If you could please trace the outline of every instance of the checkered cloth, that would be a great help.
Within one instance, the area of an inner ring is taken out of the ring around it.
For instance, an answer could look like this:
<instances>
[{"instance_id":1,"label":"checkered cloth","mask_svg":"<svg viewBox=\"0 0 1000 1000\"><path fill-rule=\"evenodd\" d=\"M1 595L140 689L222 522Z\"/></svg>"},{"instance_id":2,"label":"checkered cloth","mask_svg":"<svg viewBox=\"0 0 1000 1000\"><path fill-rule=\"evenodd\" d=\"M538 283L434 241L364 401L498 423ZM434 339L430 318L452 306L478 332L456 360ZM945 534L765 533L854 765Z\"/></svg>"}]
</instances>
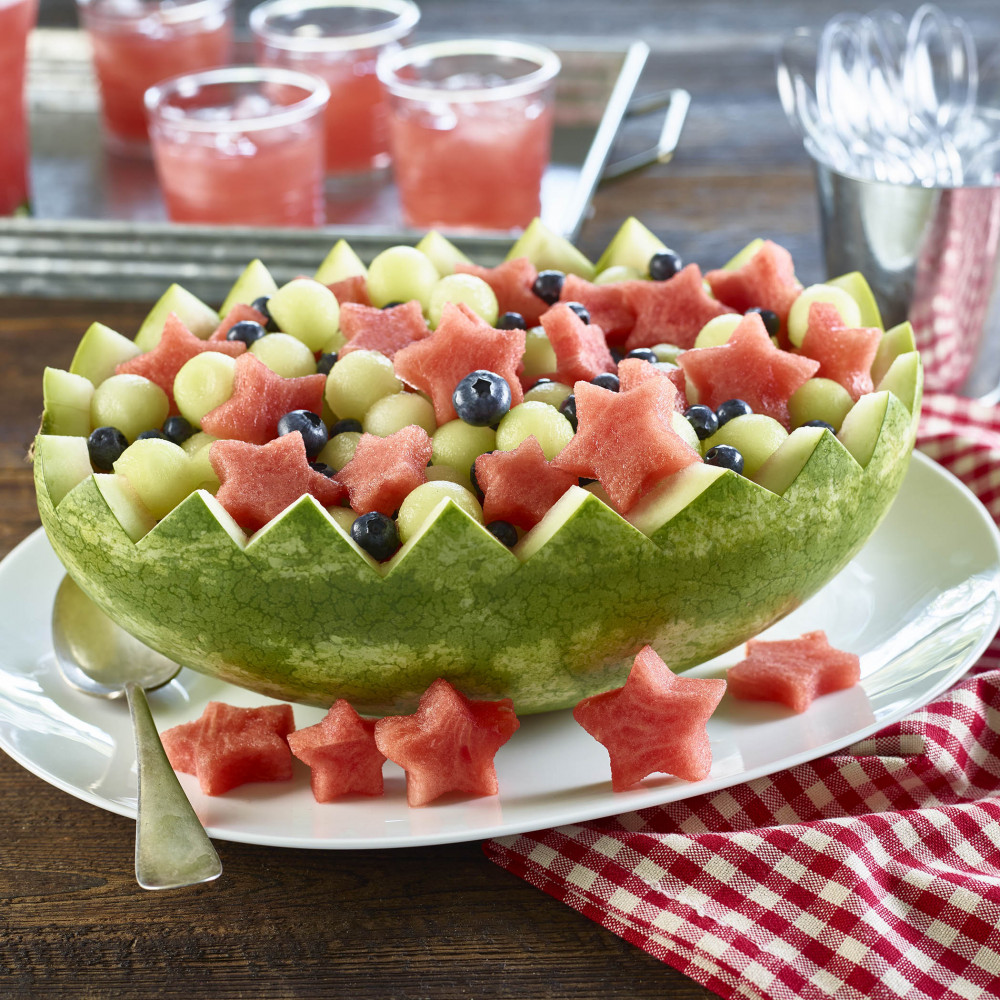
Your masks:
<instances>
[{"instance_id":1,"label":"checkered cloth","mask_svg":"<svg viewBox=\"0 0 1000 1000\"><path fill-rule=\"evenodd\" d=\"M960 684L920 711L837 754L722 791L611 818L487 842L486 856L724 997L751 1000L890 1000L969 1000L1000 996L1000 637ZM919 446L966 483L1000 521L1000 410L950 395L925 397Z\"/></svg>"}]
</instances>

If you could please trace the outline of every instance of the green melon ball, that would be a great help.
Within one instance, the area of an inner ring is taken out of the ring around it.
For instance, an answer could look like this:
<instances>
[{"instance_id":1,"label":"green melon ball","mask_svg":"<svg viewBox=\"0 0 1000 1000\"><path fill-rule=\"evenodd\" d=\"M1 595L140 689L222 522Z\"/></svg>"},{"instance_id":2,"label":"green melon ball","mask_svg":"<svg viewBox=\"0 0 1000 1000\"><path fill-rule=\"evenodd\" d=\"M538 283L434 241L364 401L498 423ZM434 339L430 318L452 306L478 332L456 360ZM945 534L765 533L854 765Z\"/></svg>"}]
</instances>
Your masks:
<instances>
[{"instance_id":1,"label":"green melon ball","mask_svg":"<svg viewBox=\"0 0 1000 1000\"><path fill-rule=\"evenodd\" d=\"M186 454L192 459L203 450L208 448L214 441L219 439L203 431L197 431L185 440L181 445Z\"/></svg>"},{"instance_id":2,"label":"green melon ball","mask_svg":"<svg viewBox=\"0 0 1000 1000\"><path fill-rule=\"evenodd\" d=\"M135 442L128 447L114 464L115 473L126 478L141 501L157 521L164 517L196 488L190 458L180 446L164 439L144 439Z\"/></svg>"},{"instance_id":3,"label":"green melon ball","mask_svg":"<svg viewBox=\"0 0 1000 1000\"><path fill-rule=\"evenodd\" d=\"M205 415L224 403L232 396L236 367L236 359L216 351L204 351L189 359L181 368L175 377L173 389L176 404L180 412L193 426L198 427Z\"/></svg>"},{"instance_id":4,"label":"green melon ball","mask_svg":"<svg viewBox=\"0 0 1000 1000\"><path fill-rule=\"evenodd\" d=\"M822 420L839 430L845 416L854 405L854 401L847 389L835 381L826 378L814 377L806 382L789 397L788 405L792 427L798 427L812 420Z\"/></svg>"},{"instance_id":5,"label":"green melon ball","mask_svg":"<svg viewBox=\"0 0 1000 1000\"><path fill-rule=\"evenodd\" d=\"M403 384L396 376L391 360L378 351L358 350L349 353L335 363L328 375L325 390L325 400L338 418L363 420L366 413L378 399L403 391Z\"/></svg>"},{"instance_id":6,"label":"green melon ball","mask_svg":"<svg viewBox=\"0 0 1000 1000\"><path fill-rule=\"evenodd\" d=\"M312 352L320 351L339 328L339 318L340 310L337 298L329 288L314 279L302 277L294 279L281 287L269 297L267 304L268 311L280 330L302 342Z\"/></svg>"},{"instance_id":7,"label":"green melon ball","mask_svg":"<svg viewBox=\"0 0 1000 1000\"><path fill-rule=\"evenodd\" d=\"M470 483L470 469L477 456L493 451L496 446L496 432L490 427L475 427L457 418L442 425L432 435L432 466L447 466L459 471L465 478L460 480L464 486Z\"/></svg>"},{"instance_id":8,"label":"green melon ball","mask_svg":"<svg viewBox=\"0 0 1000 1000\"><path fill-rule=\"evenodd\" d=\"M464 273L456 273L440 278L431 290L427 310L430 327L435 328L439 325L445 304L450 303L464 303L491 326L495 326L499 316L499 307L495 293L488 283L478 276Z\"/></svg>"},{"instance_id":9,"label":"green melon ball","mask_svg":"<svg viewBox=\"0 0 1000 1000\"><path fill-rule=\"evenodd\" d=\"M446 498L451 499L462 509L479 522L483 522L482 508L473 493L461 485L445 480L438 480L425 483L417 487L408 494L400 506L397 519L397 526L401 542L405 542L416 535L441 501Z\"/></svg>"},{"instance_id":10,"label":"green melon ball","mask_svg":"<svg viewBox=\"0 0 1000 1000\"><path fill-rule=\"evenodd\" d=\"M627 265L614 265L603 270L597 274L593 281L594 284L602 285L629 280L638 280L644 277L641 273L634 268Z\"/></svg>"},{"instance_id":11,"label":"green melon ball","mask_svg":"<svg viewBox=\"0 0 1000 1000\"><path fill-rule=\"evenodd\" d=\"M210 461L210 446L217 438L205 432L197 432L180 445L189 458L192 480L194 484L194 489L204 489L212 493L216 493L220 485L220 481Z\"/></svg>"},{"instance_id":12,"label":"green melon ball","mask_svg":"<svg viewBox=\"0 0 1000 1000\"><path fill-rule=\"evenodd\" d=\"M549 375L557 370L558 364L555 352L543 328L539 326L526 331L525 349L523 357L523 375L529 379Z\"/></svg>"},{"instance_id":13,"label":"green melon ball","mask_svg":"<svg viewBox=\"0 0 1000 1000\"><path fill-rule=\"evenodd\" d=\"M445 481L457 484L467 488L471 485L471 480L468 474L464 475L456 469L448 465L432 465L426 467L425 474L429 481Z\"/></svg>"},{"instance_id":14,"label":"green melon ball","mask_svg":"<svg viewBox=\"0 0 1000 1000\"><path fill-rule=\"evenodd\" d=\"M708 321L701 329L697 335L694 344L694 348L702 348L716 346L726 343L742 320L742 316L735 314L723 314Z\"/></svg>"},{"instance_id":15,"label":"green melon ball","mask_svg":"<svg viewBox=\"0 0 1000 1000\"><path fill-rule=\"evenodd\" d=\"M339 352L346 342L346 339L341 331L338 329L335 333L330 336L320 349L321 354L335 353Z\"/></svg>"},{"instance_id":16,"label":"green melon ball","mask_svg":"<svg viewBox=\"0 0 1000 1000\"><path fill-rule=\"evenodd\" d=\"M327 509L331 517L343 528L346 533L350 534L353 523L357 516L353 510L349 507L334 506Z\"/></svg>"},{"instance_id":17,"label":"green melon ball","mask_svg":"<svg viewBox=\"0 0 1000 1000\"><path fill-rule=\"evenodd\" d=\"M573 392L573 387L557 381L552 381L534 385L524 396L524 401L538 401L549 404L557 409L562 402Z\"/></svg>"},{"instance_id":18,"label":"green melon ball","mask_svg":"<svg viewBox=\"0 0 1000 1000\"><path fill-rule=\"evenodd\" d=\"M675 411L672 416L672 429L688 443L692 448L700 454L702 450L701 446L701 442L691 423L682 413Z\"/></svg>"},{"instance_id":19,"label":"green melon ball","mask_svg":"<svg viewBox=\"0 0 1000 1000\"><path fill-rule=\"evenodd\" d=\"M120 374L111 376L98 385L92 396L90 414L92 427L112 426L120 430L129 441L133 441L141 432L161 427L169 412L169 400L165 392L155 383L138 374Z\"/></svg>"},{"instance_id":20,"label":"green melon ball","mask_svg":"<svg viewBox=\"0 0 1000 1000\"><path fill-rule=\"evenodd\" d=\"M437 426L433 407L431 403L417 393L399 392L377 399L366 412L362 421L364 431L382 437L386 437L409 425L421 426L428 434L433 434Z\"/></svg>"},{"instance_id":21,"label":"green melon ball","mask_svg":"<svg viewBox=\"0 0 1000 1000\"><path fill-rule=\"evenodd\" d=\"M573 437L573 427L565 416L549 404L535 400L522 403L514 407L501 419L496 432L496 450L513 451L528 437L532 435L539 441L546 459L551 461Z\"/></svg>"},{"instance_id":22,"label":"green melon ball","mask_svg":"<svg viewBox=\"0 0 1000 1000\"><path fill-rule=\"evenodd\" d=\"M788 433L779 421L763 414L747 414L731 419L702 443L702 449L706 453L713 447L720 444L727 444L737 449L744 458L743 475L749 478L753 476L760 467L784 441L788 437Z\"/></svg>"},{"instance_id":23,"label":"green melon ball","mask_svg":"<svg viewBox=\"0 0 1000 1000\"><path fill-rule=\"evenodd\" d=\"M658 362L676 365L678 357L682 354L684 349L676 345L667 343L661 343L653 346L651 349L656 356Z\"/></svg>"},{"instance_id":24,"label":"green melon ball","mask_svg":"<svg viewBox=\"0 0 1000 1000\"><path fill-rule=\"evenodd\" d=\"M373 305L380 308L391 302L405 302L417 298L426 315L432 292L441 277L429 257L415 247L403 246L393 246L379 253L371 262L368 269L367 288L369 298Z\"/></svg>"},{"instance_id":25,"label":"green melon ball","mask_svg":"<svg viewBox=\"0 0 1000 1000\"><path fill-rule=\"evenodd\" d=\"M317 369L314 353L304 342L286 333L270 333L254 342L248 350L273 372L285 378L301 377L316 374Z\"/></svg>"},{"instance_id":26,"label":"green melon ball","mask_svg":"<svg viewBox=\"0 0 1000 1000\"><path fill-rule=\"evenodd\" d=\"M346 431L332 437L317 456L316 461L327 465L336 471L340 471L353 457L362 433L353 431Z\"/></svg>"},{"instance_id":27,"label":"green melon ball","mask_svg":"<svg viewBox=\"0 0 1000 1000\"><path fill-rule=\"evenodd\" d=\"M861 326L861 311L855 299L846 291L836 286L824 284L814 284L804 289L794 301L789 312L787 322L787 331L790 342L797 347L801 345L807 331L810 307L813 303L820 302L830 303L836 307L846 328L856 328Z\"/></svg>"}]
</instances>

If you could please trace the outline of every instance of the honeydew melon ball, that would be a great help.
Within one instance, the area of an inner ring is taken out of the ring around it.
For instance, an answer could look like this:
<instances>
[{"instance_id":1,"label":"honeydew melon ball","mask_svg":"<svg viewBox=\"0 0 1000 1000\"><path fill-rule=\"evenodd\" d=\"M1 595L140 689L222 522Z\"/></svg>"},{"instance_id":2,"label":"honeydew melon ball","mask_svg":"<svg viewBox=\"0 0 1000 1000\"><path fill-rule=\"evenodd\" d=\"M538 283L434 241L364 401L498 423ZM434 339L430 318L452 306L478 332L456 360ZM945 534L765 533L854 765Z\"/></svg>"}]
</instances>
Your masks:
<instances>
[{"instance_id":1,"label":"honeydew melon ball","mask_svg":"<svg viewBox=\"0 0 1000 1000\"><path fill-rule=\"evenodd\" d=\"M316 373L316 363L313 351L302 341L286 333L270 333L251 344L249 350L253 354L272 371L285 378L300 377Z\"/></svg>"},{"instance_id":2,"label":"honeydew melon ball","mask_svg":"<svg viewBox=\"0 0 1000 1000\"><path fill-rule=\"evenodd\" d=\"M838 430L854 402L848 390L836 381L820 377L813 377L806 382L789 397L788 406L792 427L798 427L812 420L823 420Z\"/></svg>"},{"instance_id":3,"label":"honeydew melon ball","mask_svg":"<svg viewBox=\"0 0 1000 1000\"><path fill-rule=\"evenodd\" d=\"M697 335L694 344L694 348L703 348L717 346L728 342L732 334L739 325L743 317L737 314L723 314L708 321L701 329Z\"/></svg>"},{"instance_id":4,"label":"honeydew melon ball","mask_svg":"<svg viewBox=\"0 0 1000 1000\"><path fill-rule=\"evenodd\" d=\"M156 520L163 518L187 496L195 487L191 463L183 448L167 440L150 438L136 441L128 447L114 464L114 472L126 478L140 500Z\"/></svg>"},{"instance_id":5,"label":"honeydew melon ball","mask_svg":"<svg viewBox=\"0 0 1000 1000\"><path fill-rule=\"evenodd\" d=\"M523 373L526 378L536 378L556 371L558 364L555 352L543 328L539 326L526 330L525 349L523 356Z\"/></svg>"},{"instance_id":6,"label":"honeydew melon ball","mask_svg":"<svg viewBox=\"0 0 1000 1000\"><path fill-rule=\"evenodd\" d=\"M535 385L524 394L524 401L539 401L555 407L558 411L559 406L573 391L573 387L557 381L551 381Z\"/></svg>"},{"instance_id":7,"label":"honeydew melon ball","mask_svg":"<svg viewBox=\"0 0 1000 1000\"><path fill-rule=\"evenodd\" d=\"M666 343L661 343L653 346L651 349L656 356L658 362L676 365L677 359L684 349L677 345Z\"/></svg>"},{"instance_id":8,"label":"honeydew melon ball","mask_svg":"<svg viewBox=\"0 0 1000 1000\"><path fill-rule=\"evenodd\" d=\"M315 461L326 464L336 471L340 471L354 456L357 446L362 436L360 432L352 431L345 431L330 438L328 442L320 452Z\"/></svg>"},{"instance_id":9,"label":"honeydew melon ball","mask_svg":"<svg viewBox=\"0 0 1000 1000\"><path fill-rule=\"evenodd\" d=\"M403 383L396 377L392 362L389 358L377 351L357 350L349 353L334 364L327 377L324 399L339 419L355 419L362 421L370 408L379 399L403 391Z\"/></svg>"},{"instance_id":10,"label":"honeydew melon ball","mask_svg":"<svg viewBox=\"0 0 1000 1000\"><path fill-rule=\"evenodd\" d=\"M450 499L481 524L483 520L482 508L473 493L463 486L446 480L438 480L424 483L412 490L401 503L397 518L397 527L401 542L405 542L416 535L439 503L446 498Z\"/></svg>"},{"instance_id":11,"label":"honeydew melon ball","mask_svg":"<svg viewBox=\"0 0 1000 1000\"><path fill-rule=\"evenodd\" d=\"M813 303L822 302L829 303L835 306L840 314L845 327L856 328L861 326L861 310L856 300L845 290L836 286L827 284L814 284L804 289L794 301L789 312L787 322L787 331L790 342L797 347L801 345L807 331L810 307Z\"/></svg>"},{"instance_id":12,"label":"honeydew melon ball","mask_svg":"<svg viewBox=\"0 0 1000 1000\"><path fill-rule=\"evenodd\" d=\"M277 289L270 297L267 304L270 315L281 331L302 342L312 352L320 351L329 339L339 328L339 303L332 291L325 285L311 278L296 278Z\"/></svg>"},{"instance_id":13,"label":"honeydew melon ball","mask_svg":"<svg viewBox=\"0 0 1000 1000\"><path fill-rule=\"evenodd\" d=\"M430 326L435 329L440 322L444 307L448 303L464 303L491 326L495 326L499 316L499 308L496 296L490 285L478 276L464 273L456 273L440 278L431 290L427 308L427 313Z\"/></svg>"},{"instance_id":14,"label":"honeydew melon ball","mask_svg":"<svg viewBox=\"0 0 1000 1000\"><path fill-rule=\"evenodd\" d=\"M414 247L400 245L387 248L376 256L368 266L367 287L369 299L374 306L381 308L391 302L404 302L414 299L418 299L426 315L429 307L431 294L440 277L438 270L428 256Z\"/></svg>"},{"instance_id":15,"label":"honeydew melon ball","mask_svg":"<svg viewBox=\"0 0 1000 1000\"><path fill-rule=\"evenodd\" d=\"M366 412L362 421L364 431L385 438L406 426L413 425L421 426L428 434L433 434L437 425L433 405L417 393L399 392L377 399Z\"/></svg>"},{"instance_id":16,"label":"honeydew melon ball","mask_svg":"<svg viewBox=\"0 0 1000 1000\"><path fill-rule=\"evenodd\" d=\"M181 368L175 377L173 389L175 402L181 414L195 427L199 427L202 419L207 413L226 402L232 396L236 365L234 358L216 351L204 351L189 359Z\"/></svg>"},{"instance_id":17,"label":"honeydew melon ball","mask_svg":"<svg viewBox=\"0 0 1000 1000\"><path fill-rule=\"evenodd\" d=\"M731 419L701 444L705 454L718 444L727 444L737 449L744 458L743 476L751 478L767 459L788 438L788 433L781 423L773 418L763 414L746 414Z\"/></svg>"},{"instance_id":18,"label":"honeydew melon ball","mask_svg":"<svg viewBox=\"0 0 1000 1000\"><path fill-rule=\"evenodd\" d=\"M320 354L335 353L339 352L346 342L346 339L341 331L338 329L335 333L330 336L320 349Z\"/></svg>"},{"instance_id":19,"label":"honeydew melon ball","mask_svg":"<svg viewBox=\"0 0 1000 1000\"><path fill-rule=\"evenodd\" d=\"M331 507L327 509L332 518L349 534L354 521L357 516L353 510L349 507Z\"/></svg>"},{"instance_id":20,"label":"honeydew melon ball","mask_svg":"<svg viewBox=\"0 0 1000 1000\"><path fill-rule=\"evenodd\" d=\"M496 446L496 432L490 427L476 427L457 419L443 424L432 435L432 466L444 466L453 468L465 477L459 480L464 486L470 483L470 469L477 456L494 450Z\"/></svg>"},{"instance_id":21,"label":"honeydew melon ball","mask_svg":"<svg viewBox=\"0 0 1000 1000\"><path fill-rule=\"evenodd\" d=\"M97 386L91 399L90 416L93 427L112 426L120 430L129 441L133 441L143 431L160 428L168 415L170 407L167 395L157 384L137 374L118 374L110 377Z\"/></svg>"},{"instance_id":22,"label":"honeydew melon ball","mask_svg":"<svg viewBox=\"0 0 1000 1000\"><path fill-rule=\"evenodd\" d=\"M182 443L181 447L189 457L192 480L194 484L193 489L204 489L214 494L220 486L220 481L210 461L210 446L217 438L205 432L198 432Z\"/></svg>"},{"instance_id":23,"label":"honeydew melon ball","mask_svg":"<svg viewBox=\"0 0 1000 1000\"><path fill-rule=\"evenodd\" d=\"M535 400L522 403L514 407L501 419L496 432L496 450L513 451L528 437L533 435L541 445L545 458L551 462L573 437L573 427L565 416L549 404Z\"/></svg>"},{"instance_id":24,"label":"honeydew melon ball","mask_svg":"<svg viewBox=\"0 0 1000 1000\"><path fill-rule=\"evenodd\" d=\"M672 416L672 429L680 436L696 451L700 453L702 452L701 442L690 421L681 413L675 411Z\"/></svg>"},{"instance_id":25,"label":"honeydew melon ball","mask_svg":"<svg viewBox=\"0 0 1000 1000\"><path fill-rule=\"evenodd\" d=\"M464 475L456 469L448 465L431 465L426 468L425 473L428 481L444 481L451 482L466 487L472 484L469 475Z\"/></svg>"},{"instance_id":26,"label":"honeydew melon ball","mask_svg":"<svg viewBox=\"0 0 1000 1000\"><path fill-rule=\"evenodd\" d=\"M614 265L599 272L594 279L593 283L599 285L609 284L622 281L642 279L644 275L634 268L627 265Z\"/></svg>"}]
</instances>

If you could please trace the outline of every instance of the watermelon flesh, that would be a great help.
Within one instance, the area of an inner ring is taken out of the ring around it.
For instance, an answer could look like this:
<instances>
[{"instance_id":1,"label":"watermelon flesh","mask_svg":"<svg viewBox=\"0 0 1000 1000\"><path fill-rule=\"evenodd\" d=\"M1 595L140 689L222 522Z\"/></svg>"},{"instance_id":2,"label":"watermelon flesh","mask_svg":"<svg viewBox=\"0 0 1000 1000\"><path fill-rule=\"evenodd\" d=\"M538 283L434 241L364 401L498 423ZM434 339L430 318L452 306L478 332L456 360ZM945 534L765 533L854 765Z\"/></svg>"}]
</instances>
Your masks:
<instances>
[{"instance_id":1,"label":"watermelon flesh","mask_svg":"<svg viewBox=\"0 0 1000 1000\"><path fill-rule=\"evenodd\" d=\"M511 312L519 313L524 319L527 327L538 325L542 313L548 308L546 303L531 290L538 273L534 264L525 257L517 257L492 268L465 262L456 262L455 273L466 273L480 278L490 285L496 296L500 313Z\"/></svg>"},{"instance_id":2,"label":"watermelon flesh","mask_svg":"<svg viewBox=\"0 0 1000 1000\"><path fill-rule=\"evenodd\" d=\"M618 363L617 372L620 382L620 391L625 392L650 379L665 378L671 382L676 390L675 409L682 414L688 407L686 391L686 375L681 367L669 367L637 358L624 358Z\"/></svg>"},{"instance_id":3,"label":"watermelon flesh","mask_svg":"<svg viewBox=\"0 0 1000 1000\"><path fill-rule=\"evenodd\" d=\"M229 331L239 322L255 322L266 328L268 319L261 312L249 305L241 303L235 303L227 312L216 329L212 332L208 339L211 342L226 342Z\"/></svg>"},{"instance_id":4,"label":"watermelon flesh","mask_svg":"<svg viewBox=\"0 0 1000 1000\"><path fill-rule=\"evenodd\" d=\"M577 381L590 381L600 373L615 373L616 364L608 348L604 333L600 326L593 323L585 323L575 311L565 304L558 303L544 313L540 322L556 354L557 362L556 374L558 381L571 385Z\"/></svg>"},{"instance_id":5,"label":"watermelon flesh","mask_svg":"<svg viewBox=\"0 0 1000 1000\"><path fill-rule=\"evenodd\" d=\"M375 350L391 359L401 349L428 336L430 332L417 299L394 307L381 309L370 306L350 303L343 304L340 311L340 328L347 341L337 353L342 357L356 350Z\"/></svg>"},{"instance_id":6,"label":"watermelon flesh","mask_svg":"<svg viewBox=\"0 0 1000 1000\"><path fill-rule=\"evenodd\" d=\"M876 328L845 328L837 307L829 303L815 302L810 305L807 329L801 347L802 354L819 362L817 377L827 378L837 382L846 388L855 402L873 389L871 370L883 332Z\"/></svg>"},{"instance_id":7,"label":"watermelon flesh","mask_svg":"<svg viewBox=\"0 0 1000 1000\"><path fill-rule=\"evenodd\" d=\"M425 469L431 458L433 448L429 435L419 426L409 425L383 438L372 434L362 434L353 457L337 474L336 481L346 489L352 508L358 515L374 511L392 517L408 494L427 480Z\"/></svg>"},{"instance_id":8,"label":"watermelon flesh","mask_svg":"<svg viewBox=\"0 0 1000 1000\"><path fill-rule=\"evenodd\" d=\"M343 279L327 284L328 289L332 292L341 306L351 303L367 306L372 306L367 289L367 278L364 274L349 276Z\"/></svg>"},{"instance_id":9,"label":"watermelon flesh","mask_svg":"<svg viewBox=\"0 0 1000 1000\"><path fill-rule=\"evenodd\" d=\"M603 330L609 344L621 344L633 328L636 318L635 311L629 304L624 282L611 282L600 286L573 274L567 274L560 293L560 302L579 302L588 310L592 322Z\"/></svg>"}]
</instances>

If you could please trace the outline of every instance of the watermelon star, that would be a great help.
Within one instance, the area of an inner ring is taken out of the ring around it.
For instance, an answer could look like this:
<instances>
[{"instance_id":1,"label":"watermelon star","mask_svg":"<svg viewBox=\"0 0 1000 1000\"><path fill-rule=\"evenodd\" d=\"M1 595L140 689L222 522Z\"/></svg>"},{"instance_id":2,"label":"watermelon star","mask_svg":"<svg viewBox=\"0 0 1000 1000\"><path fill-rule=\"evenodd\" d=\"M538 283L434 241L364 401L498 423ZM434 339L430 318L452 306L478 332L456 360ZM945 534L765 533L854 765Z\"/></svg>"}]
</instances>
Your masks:
<instances>
[{"instance_id":1,"label":"watermelon star","mask_svg":"<svg viewBox=\"0 0 1000 1000\"><path fill-rule=\"evenodd\" d=\"M817 377L827 378L837 382L847 390L855 402L863 395L873 391L871 370L882 334L878 328L848 328L844 326L839 310L831 303L815 302L810 305L807 329L800 348L802 354L819 362Z\"/></svg>"},{"instance_id":2,"label":"watermelon star","mask_svg":"<svg viewBox=\"0 0 1000 1000\"><path fill-rule=\"evenodd\" d=\"M419 301L413 300L394 307L381 309L368 305L345 303L340 306L340 329L347 341L340 349L338 356L343 357L350 352L361 349L378 351L390 359L400 350L412 343L427 337L430 331L424 318Z\"/></svg>"},{"instance_id":3,"label":"watermelon star","mask_svg":"<svg viewBox=\"0 0 1000 1000\"><path fill-rule=\"evenodd\" d=\"M624 514L655 484L688 465L702 461L701 456L673 429L676 389L668 378L652 378L625 392L613 392L588 383L577 382L574 389L578 427L573 437L552 462L553 466L579 476L598 479L619 512Z\"/></svg>"},{"instance_id":4,"label":"watermelon star","mask_svg":"<svg viewBox=\"0 0 1000 1000\"><path fill-rule=\"evenodd\" d=\"M744 399L756 413L761 413L780 421L786 429L790 426L788 398L815 374L820 366L818 361L782 350L775 346L768 335L759 314L750 313L743 318L726 343L717 346L688 350L678 356L678 363L684 370L688 380L697 390L699 402L714 409L729 398Z\"/></svg>"},{"instance_id":5,"label":"watermelon star","mask_svg":"<svg viewBox=\"0 0 1000 1000\"><path fill-rule=\"evenodd\" d=\"M227 312L220 323L208 338L209 342L227 342L227 336L231 328L240 322L255 322L266 328L268 321L267 317L258 310L249 305L242 303L235 303Z\"/></svg>"},{"instance_id":6,"label":"watermelon star","mask_svg":"<svg viewBox=\"0 0 1000 1000\"><path fill-rule=\"evenodd\" d=\"M683 413L688 407L686 392L686 375L680 367L657 363L651 363L639 358L624 358L618 363L617 372L620 382L620 392L626 392L645 381L657 378L666 378L673 384L677 392L674 405L677 412Z\"/></svg>"},{"instance_id":7,"label":"watermelon star","mask_svg":"<svg viewBox=\"0 0 1000 1000\"><path fill-rule=\"evenodd\" d=\"M479 277L490 285L497 298L500 313L511 311L522 315L528 328L537 325L541 315L549 306L531 290L538 276L537 267L526 257L519 257L504 262L492 268L465 262L456 263L456 273L465 273Z\"/></svg>"},{"instance_id":8,"label":"watermelon star","mask_svg":"<svg viewBox=\"0 0 1000 1000\"><path fill-rule=\"evenodd\" d=\"M201 422L201 429L217 438L236 439L262 446L278 436L277 425L282 416L293 410L302 409L319 414L322 410L326 376L320 374L291 378L285 378L272 371L252 353L244 353L237 360L232 395L228 400L205 415Z\"/></svg>"},{"instance_id":9,"label":"watermelon star","mask_svg":"<svg viewBox=\"0 0 1000 1000\"><path fill-rule=\"evenodd\" d=\"M427 481L425 469L432 456L432 442L426 431L417 425L409 425L385 437L363 432L352 458L336 475L336 481L346 489L352 508L358 515L377 511L389 517L393 516L408 493Z\"/></svg>"},{"instance_id":10,"label":"watermelon star","mask_svg":"<svg viewBox=\"0 0 1000 1000\"><path fill-rule=\"evenodd\" d=\"M470 796L495 795L499 789L493 760L497 752L520 726L510 698L491 701L469 699L440 677L430 685L420 699L416 713L405 716L386 716L375 723L375 739L379 750L406 772L407 798L409 806L422 806L450 791Z\"/></svg>"},{"instance_id":11,"label":"watermelon star","mask_svg":"<svg viewBox=\"0 0 1000 1000\"><path fill-rule=\"evenodd\" d=\"M594 284L574 274L567 274L560 293L560 302L580 302L590 313L592 323L600 327L609 343L621 343L632 330L636 318L634 309L629 306L626 294L628 281L612 282L601 285Z\"/></svg>"},{"instance_id":12,"label":"watermelon star","mask_svg":"<svg viewBox=\"0 0 1000 1000\"><path fill-rule=\"evenodd\" d=\"M451 399L457 384L470 372L483 369L494 372L506 380L511 389L512 407L523 402L523 390L517 374L525 348L525 330L495 330L464 304L447 303L444 307L441 320L433 334L398 351L393 360L397 376L415 388L431 395L438 426L458 417Z\"/></svg>"},{"instance_id":13,"label":"watermelon star","mask_svg":"<svg viewBox=\"0 0 1000 1000\"><path fill-rule=\"evenodd\" d=\"M706 724L725 692L726 681L719 679L701 679L676 676L651 646L646 646L637 654L625 686L581 700L573 711L574 718L584 729L607 749L610 757L613 791L623 791L650 774L661 772L690 781L702 780L711 772L712 756Z\"/></svg>"},{"instance_id":14,"label":"watermelon star","mask_svg":"<svg viewBox=\"0 0 1000 1000\"><path fill-rule=\"evenodd\" d=\"M246 345L238 341L205 341L193 334L175 313L170 313L166 319L161 338L153 349L122 362L116 366L115 373L139 375L157 384L167 395L170 405L170 413L175 416L178 412L173 395L173 384L177 373L186 362L196 355L205 351L215 351L234 357L246 352Z\"/></svg>"},{"instance_id":15,"label":"watermelon star","mask_svg":"<svg viewBox=\"0 0 1000 1000\"><path fill-rule=\"evenodd\" d=\"M263 445L233 440L218 440L210 445L209 460L221 484L215 497L246 533L251 534L261 528L289 505L308 492L324 507L338 505L344 491L339 483L310 467L301 433L294 431Z\"/></svg>"},{"instance_id":16,"label":"watermelon star","mask_svg":"<svg viewBox=\"0 0 1000 1000\"><path fill-rule=\"evenodd\" d=\"M602 328L593 323L584 323L578 314L565 303L558 303L542 315L541 323L556 356L558 381L571 385L577 381L590 381L598 374L615 372L616 364L608 348Z\"/></svg>"}]
</instances>

